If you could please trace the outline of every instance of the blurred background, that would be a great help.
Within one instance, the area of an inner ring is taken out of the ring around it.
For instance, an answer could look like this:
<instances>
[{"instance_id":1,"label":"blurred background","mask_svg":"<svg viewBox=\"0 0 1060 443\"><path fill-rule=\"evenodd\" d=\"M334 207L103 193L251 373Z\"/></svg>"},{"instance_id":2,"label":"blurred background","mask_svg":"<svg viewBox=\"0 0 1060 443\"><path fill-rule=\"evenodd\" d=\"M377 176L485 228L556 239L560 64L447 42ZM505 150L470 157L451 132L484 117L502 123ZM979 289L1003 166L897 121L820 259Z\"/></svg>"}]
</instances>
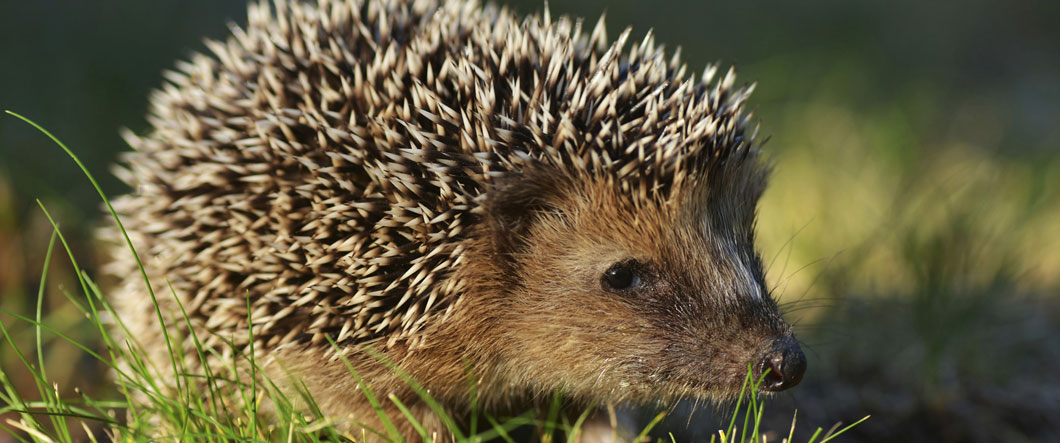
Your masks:
<instances>
[{"instance_id":1,"label":"blurred background","mask_svg":"<svg viewBox=\"0 0 1060 443\"><path fill-rule=\"evenodd\" d=\"M595 20L605 9L611 38L631 24L636 37L650 28L671 50L681 45L686 62L697 72L710 61L735 66L741 80L758 84L751 102L777 169L761 205L758 229L770 281L809 356L809 373L802 385L769 401L766 421L777 437L786 436L797 407L797 439L806 440L813 428L873 416L846 435L845 441L1059 441L1060 437L1060 31L1060 1L1003 2L980 0L853 2L838 0L781 1L550 1L551 11ZM202 38L224 38L229 24L245 22L244 1L2 1L0 8L0 107L21 113L53 132L79 155L110 196L128 191L109 174L109 166L126 146L117 135L120 127L146 132L147 96L174 62L204 48ZM98 262L90 232L103 221L99 200L74 163L41 133L9 115L0 115L0 307L9 312L32 313L52 229L35 200L40 199L61 225L81 265L92 271ZM79 287L66 258L56 253L44 291L46 322L79 340L92 344L95 334L62 292L78 295ZM44 346L50 374L61 392L108 392L101 367L76 348L55 339ZM690 418L682 407L664 425L689 442L714 431L710 408L700 407ZM33 384L6 344L0 350L2 369L32 397ZM0 319L23 349L32 350L33 327L2 312ZM543 9L541 0L512 0L505 2L523 14Z\"/></svg>"}]
</instances>

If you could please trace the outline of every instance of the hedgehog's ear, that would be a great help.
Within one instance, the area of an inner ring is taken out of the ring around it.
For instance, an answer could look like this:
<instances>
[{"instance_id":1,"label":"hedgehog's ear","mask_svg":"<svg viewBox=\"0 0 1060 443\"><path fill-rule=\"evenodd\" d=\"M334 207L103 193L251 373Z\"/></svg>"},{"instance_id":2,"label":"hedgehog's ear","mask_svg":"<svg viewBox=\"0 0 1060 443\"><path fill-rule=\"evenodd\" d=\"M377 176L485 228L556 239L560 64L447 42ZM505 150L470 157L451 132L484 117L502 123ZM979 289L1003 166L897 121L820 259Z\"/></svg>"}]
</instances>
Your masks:
<instances>
[{"instance_id":1,"label":"hedgehog's ear","mask_svg":"<svg viewBox=\"0 0 1060 443\"><path fill-rule=\"evenodd\" d=\"M489 224L494 243L499 252L506 253L517 251L525 245L531 227L545 216L563 216L560 203L564 193L565 186L562 180L557 180L557 174L550 174L544 171L528 171L514 174L502 180L489 191L485 205Z\"/></svg>"}]
</instances>

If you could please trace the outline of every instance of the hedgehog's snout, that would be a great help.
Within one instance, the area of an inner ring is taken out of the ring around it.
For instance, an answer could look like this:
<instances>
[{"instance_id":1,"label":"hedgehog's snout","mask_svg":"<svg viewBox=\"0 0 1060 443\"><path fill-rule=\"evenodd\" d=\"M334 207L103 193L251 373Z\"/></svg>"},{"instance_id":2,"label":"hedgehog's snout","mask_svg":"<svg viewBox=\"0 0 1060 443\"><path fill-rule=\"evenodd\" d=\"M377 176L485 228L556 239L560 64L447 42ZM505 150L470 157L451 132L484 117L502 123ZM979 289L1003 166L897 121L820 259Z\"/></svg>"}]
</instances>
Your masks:
<instances>
[{"instance_id":1,"label":"hedgehog's snout","mask_svg":"<svg viewBox=\"0 0 1060 443\"><path fill-rule=\"evenodd\" d=\"M798 384L802 379L806 369L806 359L796 339L789 333L774 341L770 347L759 360L755 376L761 377L764 372L766 374L762 382L761 389L767 391L776 392L788 389Z\"/></svg>"}]
</instances>

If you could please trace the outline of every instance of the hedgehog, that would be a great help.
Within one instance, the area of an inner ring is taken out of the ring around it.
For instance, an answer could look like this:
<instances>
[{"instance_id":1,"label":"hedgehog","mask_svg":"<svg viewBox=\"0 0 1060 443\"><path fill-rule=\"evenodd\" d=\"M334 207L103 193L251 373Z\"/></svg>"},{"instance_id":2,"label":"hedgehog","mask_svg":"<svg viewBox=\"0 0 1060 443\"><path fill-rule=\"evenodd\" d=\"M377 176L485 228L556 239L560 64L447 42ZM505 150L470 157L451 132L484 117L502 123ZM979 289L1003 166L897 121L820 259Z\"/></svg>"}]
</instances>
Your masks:
<instances>
[{"instance_id":1,"label":"hedgehog","mask_svg":"<svg viewBox=\"0 0 1060 443\"><path fill-rule=\"evenodd\" d=\"M506 8L464 0L322 0L316 4L279 1L250 4L247 23L166 73L167 83L150 98L149 133L124 135L131 148L115 174L135 190L114 202L152 286L165 289L150 295L131 252L113 247L108 270L119 278L110 298L128 331L160 369L171 366L152 296L172 336L187 337L175 345L194 365L253 352L269 374L306 388L323 413L353 432L381 425L345 362L375 391L398 398L432 434L449 435L441 421L400 375L412 377L455 418L469 414L468 369L473 371L483 412L520 411L561 390L568 405L635 404L691 398L719 402L738 396L749 367L764 380L761 390L773 392L797 385L806 369L805 357L766 285L754 234L757 206L770 168L756 138L757 124L743 107L754 85L737 86L732 69L720 76L715 64L696 77L648 33L640 43L629 43L630 28L609 42L602 16L590 30L582 20L542 13L521 19ZM382 405L406 438L418 435L393 404ZM189 328L210 352L196 354ZM121 234L109 229L102 236L117 244Z\"/></svg>"}]
</instances>

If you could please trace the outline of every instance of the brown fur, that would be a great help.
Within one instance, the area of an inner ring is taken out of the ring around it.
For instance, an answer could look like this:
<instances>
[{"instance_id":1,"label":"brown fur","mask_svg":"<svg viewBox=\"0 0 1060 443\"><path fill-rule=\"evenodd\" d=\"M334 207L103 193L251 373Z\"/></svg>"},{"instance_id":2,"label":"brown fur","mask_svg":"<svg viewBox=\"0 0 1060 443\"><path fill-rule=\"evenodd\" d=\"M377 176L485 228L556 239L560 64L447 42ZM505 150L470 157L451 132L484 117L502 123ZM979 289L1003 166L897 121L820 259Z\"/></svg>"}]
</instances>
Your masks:
<instances>
[{"instance_id":1,"label":"brown fur","mask_svg":"<svg viewBox=\"0 0 1060 443\"><path fill-rule=\"evenodd\" d=\"M480 400L488 409L519 413L560 388L574 404L585 405L594 400L635 403L689 397L732 398L739 390L749 365L774 338L789 332L769 298L755 300L750 294L765 296L760 278L747 279L758 267L749 238L732 238L733 233L708 235L696 229L707 213L693 205L654 205L634 209L630 200L604 185L594 185L551 202L560 212L542 213L517 250L475 256L464 269L473 281L453 317L461 320L442 323L423 332L428 345L413 352L396 348L387 354L459 415L467 413L469 394L467 368L472 366L479 381ZM367 402L349 401L361 395L342 361L328 361L326 353L294 345L284 347L277 360L287 362L285 369L303 377L311 392L327 392L324 407L339 417L356 417L375 429L381 428ZM664 280L642 299L624 300L600 289L599 275L613 262L631 257L657 265ZM405 404L416 405L426 418L433 415L404 381L368 354L353 354L354 366L377 392L396 394ZM748 264L733 260L730 247L742 253ZM484 240L476 251L498 251ZM390 417L401 417L395 408Z\"/></svg>"}]
</instances>

